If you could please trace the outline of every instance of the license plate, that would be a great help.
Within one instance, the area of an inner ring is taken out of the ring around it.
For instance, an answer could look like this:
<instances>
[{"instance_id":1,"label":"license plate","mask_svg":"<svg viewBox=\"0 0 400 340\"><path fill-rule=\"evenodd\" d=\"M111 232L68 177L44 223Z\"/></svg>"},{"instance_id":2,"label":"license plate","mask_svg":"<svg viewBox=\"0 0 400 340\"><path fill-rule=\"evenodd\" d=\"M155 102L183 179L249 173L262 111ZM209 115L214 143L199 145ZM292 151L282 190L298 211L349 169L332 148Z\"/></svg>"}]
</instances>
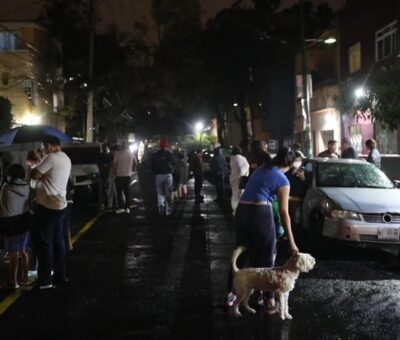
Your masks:
<instances>
[{"instance_id":1,"label":"license plate","mask_svg":"<svg viewBox=\"0 0 400 340\"><path fill-rule=\"evenodd\" d=\"M399 230L398 228L378 228L378 231L377 236L378 240L398 240L400 235Z\"/></svg>"}]
</instances>

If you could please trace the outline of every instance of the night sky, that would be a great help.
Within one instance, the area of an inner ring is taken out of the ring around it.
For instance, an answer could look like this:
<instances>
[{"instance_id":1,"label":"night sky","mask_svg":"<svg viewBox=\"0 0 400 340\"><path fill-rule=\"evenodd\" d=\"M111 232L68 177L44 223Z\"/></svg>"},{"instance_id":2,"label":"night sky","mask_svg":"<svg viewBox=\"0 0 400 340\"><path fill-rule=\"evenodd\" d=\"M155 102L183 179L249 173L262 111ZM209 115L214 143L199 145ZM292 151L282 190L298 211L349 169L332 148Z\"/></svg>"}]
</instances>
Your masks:
<instances>
[{"instance_id":1,"label":"night sky","mask_svg":"<svg viewBox=\"0 0 400 340\"><path fill-rule=\"evenodd\" d=\"M100 8L101 23L99 27L100 32L105 29L111 24L115 24L120 30L126 31L131 29L133 22L140 20L146 22L149 27L154 27L150 14L151 0L102 0ZM41 4L31 0L0 0L1 4L0 11L0 20L9 21L19 21L24 20L28 21L35 20L39 15L41 8ZM200 0L203 10L203 23L214 16L220 10L231 6L234 0ZM314 3L328 2L335 10L346 0L313 0ZM291 6L300 0L281 0L283 7ZM252 1L246 0L250 3Z\"/></svg>"}]
</instances>

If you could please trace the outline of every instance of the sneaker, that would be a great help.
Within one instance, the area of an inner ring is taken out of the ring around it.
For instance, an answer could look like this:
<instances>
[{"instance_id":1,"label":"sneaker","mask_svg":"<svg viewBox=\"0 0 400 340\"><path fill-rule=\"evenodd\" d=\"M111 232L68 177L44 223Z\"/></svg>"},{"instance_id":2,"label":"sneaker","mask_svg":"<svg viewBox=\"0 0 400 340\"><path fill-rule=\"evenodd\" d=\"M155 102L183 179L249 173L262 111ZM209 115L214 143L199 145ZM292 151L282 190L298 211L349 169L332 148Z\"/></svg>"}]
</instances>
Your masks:
<instances>
[{"instance_id":1,"label":"sneaker","mask_svg":"<svg viewBox=\"0 0 400 340\"><path fill-rule=\"evenodd\" d=\"M37 270L29 270L28 273L28 278L33 277L37 277L38 273L37 275Z\"/></svg>"},{"instance_id":2,"label":"sneaker","mask_svg":"<svg viewBox=\"0 0 400 340\"><path fill-rule=\"evenodd\" d=\"M278 313L279 309L279 304L276 300L274 305L269 307L267 306L265 310L266 314L271 315Z\"/></svg>"},{"instance_id":3,"label":"sneaker","mask_svg":"<svg viewBox=\"0 0 400 340\"><path fill-rule=\"evenodd\" d=\"M53 284L49 284L47 285L40 285L39 288L41 290L45 290L54 288Z\"/></svg>"},{"instance_id":4,"label":"sneaker","mask_svg":"<svg viewBox=\"0 0 400 340\"><path fill-rule=\"evenodd\" d=\"M114 212L117 214L120 214L125 212L125 209L118 209Z\"/></svg>"},{"instance_id":5,"label":"sneaker","mask_svg":"<svg viewBox=\"0 0 400 340\"><path fill-rule=\"evenodd\" d=\"M235 294L231 293L229 293L226 299L226 306L228 307L232 307L237 298Z\"/></svg>"},{"instance_id":6,"label":"sneaker","mask_svg":"<svg viewBox=\"0 0 400 340\"><path fill-rule=\"evenodd\" d=\"M128 208L126 208L125 211L125 213L129 214L130 213L130 209Z\"/></svg>"}]
</instances>

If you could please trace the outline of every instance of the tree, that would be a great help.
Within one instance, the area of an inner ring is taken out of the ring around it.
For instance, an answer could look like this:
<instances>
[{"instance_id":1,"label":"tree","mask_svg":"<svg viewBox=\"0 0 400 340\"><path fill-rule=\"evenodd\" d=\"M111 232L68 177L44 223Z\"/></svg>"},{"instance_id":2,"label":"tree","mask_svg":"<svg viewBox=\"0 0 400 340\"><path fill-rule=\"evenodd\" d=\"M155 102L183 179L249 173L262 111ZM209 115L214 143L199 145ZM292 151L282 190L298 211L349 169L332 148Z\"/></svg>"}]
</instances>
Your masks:
<instances>
[{"instance_id":1,"label":"tree","mask_svg":"<svg viewBox=\"0 0 400 340\"><path fill-rule=\"evenodd\" d=\"M12 120L13 119L11 111L12 111L12 105L9 99L4 97L0 96L0 133L4 132L10 129L11 128Z\"/></svg>"},{"instance_id":2,"label":"tree","mask_svg":"<svg viewBox=\"0 0 400 340\"><path fill-rule=\"evenodd\" d=\"M365 85L364 94L360 94L358 99L355 95L355 84L349 81L342 84L340 94L337 103L338 108L343 112L349 113L355 115L360 114L362 115L371 114L374 119L390 129L393 130L400 126L400 63L396 61L392 64L378 69L374 71Z\"/></svg>"}]
</instances>

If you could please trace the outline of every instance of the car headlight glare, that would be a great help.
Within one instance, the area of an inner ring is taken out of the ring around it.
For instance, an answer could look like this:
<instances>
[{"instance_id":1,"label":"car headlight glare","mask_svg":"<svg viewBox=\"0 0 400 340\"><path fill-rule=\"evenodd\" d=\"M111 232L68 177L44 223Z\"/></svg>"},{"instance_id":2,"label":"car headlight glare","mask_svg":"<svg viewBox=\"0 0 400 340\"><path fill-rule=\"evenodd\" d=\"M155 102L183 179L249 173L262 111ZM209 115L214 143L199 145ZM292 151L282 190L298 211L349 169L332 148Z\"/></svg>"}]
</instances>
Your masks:
<instances>
[{"instance_id":1,"label":"car headlight glare","mask_svg":"<svg viewBox=\"0 0 400 340\"><path fill-rule=\"evenodd\" d=\"M361 220L360 215L357 213L352 211L344 210L340 210L336 209L331 212L331 216L334 218L344 219L357 220Z\"/></svg>"}]
</instances>

